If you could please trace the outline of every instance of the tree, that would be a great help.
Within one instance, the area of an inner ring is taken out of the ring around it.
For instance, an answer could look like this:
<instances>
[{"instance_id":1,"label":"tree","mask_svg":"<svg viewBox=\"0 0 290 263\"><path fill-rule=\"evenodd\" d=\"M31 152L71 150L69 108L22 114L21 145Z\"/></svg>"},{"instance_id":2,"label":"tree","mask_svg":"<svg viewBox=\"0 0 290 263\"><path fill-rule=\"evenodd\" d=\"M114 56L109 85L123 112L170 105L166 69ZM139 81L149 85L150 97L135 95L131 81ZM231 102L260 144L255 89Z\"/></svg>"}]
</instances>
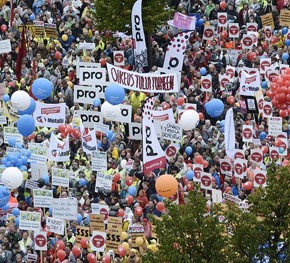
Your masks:
<instances>
[{"instance_id":1,"label":"tree","mask_svg":"<svg viewBox=\"0 0 290 263\"><path fill-rule=\"evenodd\" d=\"M232 235L229 241L233 250L241 261L239 262L257 262L257 259L262 259L266 257L272 262L290 262L289 232L290 220L290 166L278 167L273 163L267 170L267 186L263 188L261 187L256 189L250 194L248 199L250 205L248 212L244 212L238 208L233 206L229 206L229 211L225 214L227 226L231 229Z\"/></svg>"},{"instance_id":2,"label":"tree","mask_svg":"<svg viewBox=\"0 0 290 263\"><path fill-rule=\"evenodd\" d=\"M185 206L178 206L171 203L167 203L167 208L168 214L163 216L162 221L157 221L153 219L156 224L156 233L159 240L159 250L154 254L148 253L142 260L142 262L185 262L226 262L225 260L224 249L226 245L226 235L224 235L224 227L221 223L220 225L218 217L210 216L206 216L206 204L207 200L203 197L201 191L191 191L189 195L187 202Z\"/></svg>"}]
</instances>

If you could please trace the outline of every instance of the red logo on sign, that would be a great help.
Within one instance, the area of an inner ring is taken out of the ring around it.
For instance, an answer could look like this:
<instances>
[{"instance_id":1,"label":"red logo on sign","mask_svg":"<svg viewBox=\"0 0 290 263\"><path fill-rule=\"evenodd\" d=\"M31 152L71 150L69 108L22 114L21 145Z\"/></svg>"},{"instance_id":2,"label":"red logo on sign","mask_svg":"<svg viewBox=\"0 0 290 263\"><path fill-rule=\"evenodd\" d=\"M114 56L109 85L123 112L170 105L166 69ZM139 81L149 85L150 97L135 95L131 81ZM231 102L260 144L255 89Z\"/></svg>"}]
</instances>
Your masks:
<instances>
[{"instance_id":1,"label":"red logo on sign","mask_svg":"<svg viewBox=\"0 0 290 263\"><path fill-rule=\"evenodd\" d=\"M35 237L35 242L38 247L44 247L46 244L46 237L43 235L40 234Z\"/></svg>"},{"instance_id":2,"label":"red logo on sign","mask_svg":"<svg viewBox=\"0 0 290 263\"><path fill-rule=\"evenodd\" d=\"M229 29L230 34L235 35L239 32L239 28L236 26L231 26Z\"/></svg>"},{"instance_id":3,"label":"red logo on sign","mask_svg":"<svg viewBox=\"0 0 290 263\"><path fill-rule=\"evenodd\" d=\"M264 174L260 173L257 173L255 177L255 182L260 185L261 185L265 184L266 180L266 176L265 178Z\"/></svg>"},{"instance_id":4,"label":"red logo on sign","mask_svg":"<svg viewBox=\"0 0 290 263\"><path fill-rule=\"evenodd\" d=\"M194 176L196 179L200 179L202 170L200 170L202 169L198 167L194 169Z\"/></svg>"},{"instance_id":5,"label":"red logo on sign","mask_svg":"<svg viewBox=\"0 0 290 263\"><path fill-rule=\"evenodd\" d=\"M201 182L204 186L209 187L211 184L211 178L209 176L205 175L203 175L201 179Z\"/></svg>"},{"instance_id":6,"label":"red logo on sign","mask_svg":"<svg viewBox=\"0 0 290 263\"><path fill-rule=\"evenodd\" d=\"M252 46L253 42L253 39L250 37L247 36L243 38L243 45L247 47L248 47Z\"/></svg>"},{"instance_id":7,"label":"red logo on sign","mask_svg":"<svg viewBox=\"0 0 290 263\"><path fill-rule=\"evenodd\" d=\"M252 138L252 134L253 136L252 131L250 128L245 128L243 132L243 134L244 138L248 139Z\"/></svg>"},{"instance_id":8,"label":"red logo on sign","mask_svg":"<svg viewBox=\"0 0 290 263\"><path fill-rule=\"evenodd\" d=\"M214 34L214 31L211 29L208 28L204 30L204 36L207 38L212 38Z\"/></svg>"},{"instance_id":9,"label":"red logo on sign","mask_svg":"<svg viewBox=\"0 0 290 263\"><path fill-rule=\"evenodd\" d=\"M224 25L224 23L225 25L227 21L227 17L224 15L220 15L219 18L219 23Z\"/></svg>"},{"instance_id":10,"label":"red logo on sign","mask_svg":"<svg viewBox=\"0 0 290 263\"><path fill-rule=\"evenodd\" d=\"M100 214L103 214L104 216L104 220L107 220L108 216L108 212L105 208L101 208L100 210Z\"/></svg>"},{"instance_id":11,"label":"red logo on sign","mask_svg":"<svg viewBox=\"0 0 290 263\"><path fill-rule=\"evenodd\" d=\"M231 165L227 162L222 162L220 165L222 170L227 172L231 171Z\"/></svg>"},{"instance_id":12,"label":"red logo on sign","mask_svg":"<svg viewBox=\"0 0 290 263\"><path fill-rule=\"evenodd\" d=\"M211 85L211 81L208 79L203 79L201 84L204 89L210 89Z\"/></svg>"},{"instance_id":13,"label":"red logo on sign","mask_svg":"<svg viewBox=\"0 0 290 263\"><path fill-rule=\"evenodd\" d=\"M259 152L254 152L254 154L253 152L251 156L252 160L253 160L259 163L260 162L261 162L263 157L262 156Z\"/></svg>"},{"instance_id":14,"label":"red logo on sign","mask_svg":"<svg viewBox=\"0 0 290 263\"><path fill-rule=\"evenodd\" d=\"M115 53L115 60L118 64L119 63L123 62L124 58L124 57L121 53L117 53L116 55Z\"/></svg>"},{"instance_id":15,"label":"red logo on sign","mask_svg":"<svg viewBox=\"0 0 290 263\"><path fill-rule=\"evenodd\" d=\"M243 172L243 166L239 163L238 162L235 166L235 172L239 175L241 175Z\"/></svg>"},{"instance_id":16,"label":"red logo on sign","mask_svg":"<svg viewBox=\"0 0 290 263\"><path fill-rule=\"evenodd\" d=\"M274 78L278 76L279 75L275 72L270 73L268 76L268 80L269 78L270 82L272 82Z\"/></svg>"},{"instance_id":17,"label":"red logo on sign","mask_svg":"<svg viewBox=\"0 0 290 263\"><path fill-rule=\"evenodd\" d=\"M247 27L247 31L249 31L256 32L257 30L256 26L252 25L250 25Z\"/></svg>"},{"instance_id":18,"label":"red logo on sign","mask_svg":"<svg viewBox=\"0 0 290 263\"><path fill-rule=\"evenodd\" d=\"M267 105L264 105L264 111L265 115L271 115L272 113L272 108L269 104L265 104Z\"/></svg>"},{"instance_id":19,"label":"red logo on sign","mask_svg":"<svg viewBox=\"0 0 290 263\"><path fill-rule=\"evenodd\" d=\"M263 99L260 99L258 102L258 106L260 110L263 110L263 101L264 103Z\"/></svg>"},{"instance_id":20,"label":"red logo on sign","mask_svg":"<svg viewBox=\"0 0 290 263\"><path fill-rule=\"evenodd\" d=\"M272 36L272 31L270 29L266 29L264 32L267 38L271 38Z\"/></svg>"},{"instance_id":21,"label":"red logo on sign","mask_svg":"<svg viewBox=\"0 0 290 263\"><path fill-rule=\"evenodd\" d=\"M236 152L234 156L235 159L240 158L240 159L244 159L244 154L240 152Z\"/></svg>"},{"instance_id":22,"label":"red logo on sign","mask_svg":"<svg viewBox=\"0 0 290 263\"><path fill-rule=\"evenodd\" d=\"M224 89L225 87L225 85L230 82L228 78L223 78L222 80L221 78L220 84Z\"/></svg>"},{"instance_id":23,"label":"red logo on sign","mask_svg":"<svg viewBox=\"0 0 290 263\"><path fill-rule=\"evenodd\" d=\"M175 155L176 153L177 152L175 147L173 146L169 146L166 150L166 155L169 157L171 157Z\"/></svg>"},{"instance_id":24,"label":"red logo on sign","mask_svg":"<svg viewBox=\"0 0 290 263\"><path fill-rule=\"evenodd\" d=\"M271 150L270 154L270 158L273 159L279 159L279 155L278 151L274 149L275 150Z\"/></svg>"},{"instance_id":25,"label":"red logo on sign","mask_svg":"<svg viewBox=\"0 0 290 263\"><path fill-rule=\"evenodd\" d=\"M269 61L263 61L261 64L261 69L264 70L265 70L266 67L270 67L271 63L270 65Z\"/></svg>"},{"instance_id":26,"label":"red logo on sign","mask_svg":"<svg viewBox=\"0 0 290 263\"><path fill-rule=\"evenodd\" d=\"M230 70L229 68L226 72L226 75L230 77L231 78L233 78L235 74L234 70L230 68Z\"/></svg>"},{"instance_id":27,"label":"red logo on sign","mask_svg":"<svg viewBox=\"0 0 290 263\"><path fill-rule=\"evenodd\" d=\"M105 242L104 237L100 235L96 235L92 237L92 243L96 248L100 248L104 246Z\"/></svg>"}]
</instances>

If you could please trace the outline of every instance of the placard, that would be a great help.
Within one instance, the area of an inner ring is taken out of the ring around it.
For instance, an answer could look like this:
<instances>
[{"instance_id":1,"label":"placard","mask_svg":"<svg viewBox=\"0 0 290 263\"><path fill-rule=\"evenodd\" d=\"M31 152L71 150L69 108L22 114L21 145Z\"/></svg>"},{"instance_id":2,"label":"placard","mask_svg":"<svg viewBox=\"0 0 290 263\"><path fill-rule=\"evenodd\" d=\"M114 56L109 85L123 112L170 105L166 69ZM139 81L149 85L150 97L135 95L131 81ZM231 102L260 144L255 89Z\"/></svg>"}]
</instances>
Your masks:
<instances>
[{"instance_id":1,"label":"placard","mask_svg":"<svg viewBox=\"0 0 290 263\"><path fill-rule=\"evenodd\" d=\"M272 39L272 27L270 26L264 26L265 41L266 40L268 41Z\"/></svg>"},{"instance_id":2,"label":"placard","mask_svg":"<svg viewBox=\"0 0 290 263\"><path fill-rule=\"evenodd\" d=\"M131 123L132 113L132 107L131 105L123 104L118 105L120 106L120 114L116 117L118 118L113 118L109 120L120 122L127 123Z\"/></svg>"},{"instance_id":3,"label":"placard","mask_svg":"<svg viewBox=\"0 0 290 263\"><path fill-rule=\"evenodd\" d=\"M229 30L229 37L232 38L239 38L239 34L240 30L239 27L239 23L230 23L228 24Z\"/></svg>"},{"instance_id":4,"label":"placard","mask_svg":"<svg viewBox=\"0 0 290 263\"><path fill-rule=\"evenodd\" d=\"M79 246L80 246L80 242L82 238L87 238L85 239L90 240L90 227L86 227L77 225L76 228L76 245Z\"/></svg>"},{"instance_id":5,"label":"placard","mask_svg":"<svg viewBox=\"0 0 290 263\"><path fill-rule=\"evenodd\" d=\"M266 183L267 178L266 177L267 173L266 171L258 170L254 170L254 187L260 187L260 186L264 187Z\"/></svg>"},{"instance_id":6,"label":"placard","mask_svg":"<svg viewBox=\"0 0 290 263\"><path fill-rule=\"evenodd\" d=\"M199 164L193 164L194 177L193 180L195 182L200 182L201 178L201 175L203 171L203 165Z\"/></svg>"},{"instance_id":7,"label":"placard","mask_svg":"<svg viewBox=\"0 0 290 263\"><path fill-rule=\"evenodd\" d=\"M80 61L76 62L76 77L79 78L80 78L80 69L83 68L93 68L98 69L96 68L101 68L101 64L99 63L82 62L81 62Z\"/></svg>"},{"instance_id":8,"label":"placard","mask_svg":"<svg viewBox=\"0 0 290 263\"><path fill-rule=\"evenodd\" d=\"M109 216L108 219L108 228L107 226L108 231L118 234L121 234L122 232L122 218L120 217L115 217Z\"/></svg>"},{"instance_id":9,"label":"placard","mask_svg":"<svg viewBox=\"0 0 290 263\"><path fill-rule=\"evenodd\" d=\"M142 136L141 123L133 122L134 123L129 123L129 138L132 140L142 140Z\"/></svg>"},{"instance_id":10,"label":"placard","mask_svg":"<svg viewBox=\"0 0 290 263\"><path fill-rule=\"evenodd\" d=\"M290 11L286 9L282 9L280 12L280 26L283 26L290 27ZM272 28L273 30L274 28L274 22ZM271 14L272 16L272 13ZM262 20L262 17L261 18ZM273 17L272 18L273 20ZM263 21L262 22L263 24Z\"/></svg>"},{"instance_id":11,"label":"placard","mask_svg":"<svg viewBox=\"0 0 290 263\"><path fill-rule=\"evenodd\" d=\"M125 65L124 52L123 50L119 50L117 51L113 51L114 65L117 66L123 66Z\"/></svg>"},{"instance_id":12,"label":"placard","mask_svg":"<svg viewBox=\"0 0 290 263\"><path fill-rule=\"evenodd\" d=\"M48 148L42 144L36 143L29 143L27 148L31 150L31 155L28 160L29 162L34 163L42 164L46 164L47 158L47 154Z\"/></svg>"},{"instance_id":13,"label":"placard","mask_svg":"<svg viewBox=\"0 0 290 263\"><path fill-rule=\"evenodd\" d=\"M166 148L165 153L166 158L168 161L172 158L176 158L175 157L178 152L180 148L179 144L172 143Z\"/></svg>"},{"instance_id":14,"label":"placard","mask_svg":"<svg viewBox=\"0 0 290 263\"><path fill-rule=\"evenodd\" d=\"M47 232L43 231L34 231L34 238L35 250L42 251L47 251Z\"/></svg>"},{"instance_id":15,"label":"placard","mask_svg":"<svg viewBox=\"0 0 290 263\"><path fill-rule=\"evenodd\" d=\"M94 230L95 231L103 232L105 231L104 216L103 214L98 215L96 214L89 214L90 222L90 230L92 234Z\"/></svg>"},{"instance_id":16,"label":"placard","mask_svg":"<svg viewBox=\"0 0 290 263\"><path fill-rule=\"evenodd\" d=\"M260 73L265 73L266 68L271 66L271 58L260 58Z\"/></svg>"},{"instance_id":17,"label":"placard","mask_svg":"<svg viewBox=\"0 0 290 263\"><path fill-rule=\"evenodd\" d=\"M4 127L4 143L8 144L8 142L11 138L15 138L16 139L16 143L20 143L23 144L23 137L18 131L17 127Z\"/></svg>"},{"instance_id":18,"label":"placard","mask_svg":"<svg viewBox=\"0 0 290 263\"><path fill-rule=\"evenodd\" d=\"M92 236L90 240L91 244L91 247L92 251L103 252L104 252L105 248L106 240L106 234L105 232L93 231Z\"/></svg>"},{"instance_id":19,"label":"placard","mask_svg":"<svg viewBox=\"0 0 290 263\"><path fill-rule=\"evenodd\" d=\"M206 75L208 76L201 76L201 91L206 92L211 92L212 90L212 76L210 75Z\"/></svg>"},{"instance_id":20,"label":"placard","mask_svg":"<svg viewBox=\"0 0 290 263\"><path fill-rule=\"evenodd\" d=\"M211 190L212 192L212 199L213 203L222 203L223 200L222 195L222 191L220 190L213 189Z\"/></svg>"},{"instance_id":21,"label":"placard","mask_svg":"<svg viewBox=\"0 0 290 263\"><path fill-rule=\"evenodd\" d=\"M128 230L130 236L131 236L132 243L132 247L137 247L136 242L137 237L142 237L142 238L146 237L144 235L144 229L143 225L135 223L136 224L132 224L129 228L129 232Z\"/></svg>"},{"instance_id":22,"label":"placard","mask_svg":"<svg viewBox=\"0 0 290 263\"><path fill-rule=\"evenodd\" d=\"M98 123L99 124L95 124L94 127L95 131L97 132L106 133L109 129L109 125Z\"/></svg>"},{"instance_id":23,"label":"placard","mask_svg":"<svg viewBox=\"0 0 290 263\"><path fill-rule=\"evenodd\" d=\"M77 199L59 198L54 198L52 203L53 211L53 217L58 219L71 220L76 220L78 212L78 203Z\"/></svg>"},{"instance_id":24,"label":"placard","mask_svg":"<svg viewBox=\"0 0 290 263\"><path fill-rule=\"evenodd\" d=\"M252 161L254 161L258 163L259 165L263 163L263 153L261 149L251 149L251 154L250 156Z\"/></svg>"},{"instance_id":25,"label":"placard","mask_svg":"<svg viewBox=\"0 0 290 263\"><path fill-rule=\"evenodd\" d=\"M10 53L11 51L11 40L9 39L5 39L7 40L1 40L0 43L0 54Z\"/></svg>"},{"instance_id":26,"label":"placard","mask_svg":"<svg viewBox=\"0 0 290 263\"><path fill-rule=\"evenodd\" d=\"M40 177L41 179L41 176L45 174L47 175L48 173L48 168L46 163L42 164L36 163L31 163L31 179L37 181Z\"/></svg>"},{"instance_id":27,"label":"placard","mask_svg":"<svg viewBox=\"0 0 290 263\"><path fill-rule=\"evenodd\" d=\"M41 213L35 212L20 211L19 222L19 229L22 230L32 230L32 231L36 230L40 230L41 226Z\"/></svg>"},{"instance_id":28,"label":"placard","mask_svg":"<svg viewBox=\"0 0 290 263\"><path fill-rule=\"evenodd\" d=\"M62 186L65 187L69 187L70 171L66 169L56 168L57 167L52 167L52 185Z\"/></svg>"},{"instance_id":29,"label":"placard","mask_svg":"<svg viewBox=\"0 0 290 263\"><path fill-rule=\"evenodd\" d=\"M236 178L240 178L242 179L246 176L247 162L245 159L239 159L239 158L234 160L234 175Z\"/></svg>"},{"instance_id":30,"label":"placard","mask_svg":"<svg viewBox=\"0 0 290 263\"><path fill-rule=\"evenodd\" d=\"M107 190L111 190L112 188L112 176L107 174L105 174L101 172L97 172L96 184L95 188L95 192L99 192L97 191L101 188L103 188Z\"/></svg>"},{"instance_id":31,"label":"placard","mask_svg":"<svg viewBox=\"0 0 290 263\"><path fill-rule=\"evenodd\" d=\"M35 254L27 253L27 261L30 262L37 262L38 256L39 255Z\"/></svg>"},{"instance_id":32,"label":"placard","mask_svg":"<svg viewBox=\"0 0 290 263\"><path fill-rule=\"evenodd\" d=\"M239 159L237 158L244 159L245 159L245 155L244 150L240 149L235 149L234 158L235 159Z\"/></svg>"},{"instance_id":33,"label":"placard","mask_svg":"<svg viewBox=\"0 0 290 263\"><path fill-rule=\"evenodd\" d=\"M254 39L253 35L244 34L242 40L242 48L245 49L252 49L252 47L254 43Z\"/></svg>"},{"instance_id":34,"label":"placard","mask_svg":"<svg viewBox=\"0 0 290 263\"><path fill-rule=\"evenodd\" d=\"M279 153L279 147L269 147L269 156L272 162L273 161L278 161L279 159L280 154Z\"/></svg>"},{"instance_id":35,"label":"placard","mask_svg":"<svg viewBox=\"0 0 290 263\"><path fill-rule=\"evenodd\" d=\"M80 118L83 124L84 128L94 128L94 125L97 124L103 124L103 117L101 113L102 112L95 111L77 110L75 110L74 113L74 117Z\"/></svg>"},{"instance_id":36,"label":"placard","mask_svg":"<svg viewBox=\"0 0 290 263\"><path fill-rule=\"evenodd\" d=\"M0 124L2 125L6 125L7 123L7 118L6 117L4 108L0 108ZM1 99L1 94L0 97Z\"/></svg>"},{"instance_id":37,"label":"placard","mask_svg":"<svg viewBox=\"0 0 290 263\"><path fill-rule=\"evenodd\" d=\"M227 27L227 13L225 12L218 12L218 27Z\"/></svg>"},{"instance_id":38,"label":"placard","mask_svg":"<svg viewBox=\"0 0 290 263\"><path fill-rule=\"evenodd\" d=\"M242 141L245 142L253 142L253 126L251 125L243 125L243 129L242 136L243 134Z\"/></svg>"},{"instance_id":39,"label":"placard","mask_svg":"<svg viewBox=\"0 0 290 263\"><path fill-rule=\"evenodd\" d=\"M44 26L44 22L42 21L33 21L34 27L34 37L39 38L44 38L45 36Z\"/></svg>"},{"instance_id":40,"label":"placard","mask_svg":"<svg viewBox=\"0 0 290 263\"><path fill-rule=\"evenodd\" d=\"M80 103L93 104L94 104L94 100L97 98L99 98L99 89L95 88L95 86L85 86L75 85L74 88L74 102Z\"/></svg>"},{"instance_id":41,"label":"placard","mask_svg":"<svg viewBox=\"0 0 290 263\"><path fill-rule=\"evenodd\" d=\"M181 126L173 122L169 121L163 121L161 125L162 131L162 138L170 141L181 142L182 138L183 130Z\"/></svg>"},{"instance_id":42,"label":"placard","mask_svg":"<svg viewBox=\"0 0 290 263\"><path fill-rule=\"evenodd\" d=\"M97 171L106 172L107 170L107 153L105 152L97 151L93 151L92 153L92 157L91 161L92 165L92 171Z\"/></svg>"},{"instance_id":43,"label":"placard","mask_svg":"<svg viewBox=\"0 0 290 263\"><path fill-rule=\"evenodd\" d=\"M79 49L86 50L94 50L95 48L95 43L90 43L80 42L79 45L78 49L81 50Z\"/></svg>"},{"instance_id":44,"label":"placard","mask_svg":"<svg viewBox=\"0 0 290 263\"><path fill-rule=\"evenodd\" d=\"M52 203L53 195L52 190L36 189L34 189L33 192L33 198L34 208L39 207L37 208L41 208L43 207L47 208L51 207Z\"/></svg>"},{"instance_id":45,"label":"placard","mask_svg":"<svg viewBox=\"0 0 290 263\"><path fill-rule=\"evenodd\" d=\"M106 69L104 68L80 68L79 84L82 85L96 85L99 81L104 82L106 81Z\"/></svg>"},{"instance_id":46,"label":"placard","mask_svg":"<svg viewBox=\"0 0 290 263\"><path fill-rule=\"evenodd\" d=\"M201 189L210 190L212 189L212 175L210 173L202 172L201 171L201 176L200 180L201 184Z\"/></svg>"},{"instance_id":47,"label":"placard","mask_svg":"<svg viewBox=\"0 0 290 263\"><path fill-rule=\"evenodd\" d=\"M55 233L59 235L64 235L65 225L65 220L58 219L50 217L46 217L46 230L49 232Z\"/></svg>"},{"instance_id":48,"label":"placard","mask_svg":"<svg viewBox=\"0 0 290 263\"><path fill-rule=\"evenodd\" d=\"M109 206L107 205L97 204L93 203L91 204L92 210L92 212L93 214L104 215L104 222L106 225L108 221L109 210Z\"/></svg>"},{"instance_id":49,"label":"placard","mask_svg":"<svg viewBox=\"0 0 290 263\"><path fill-rule=\"evenodd\" d=\"M264 118L268 118L272 117L273 109L272 103L270 102L264 101L263 104L263 116Z\"/></svg>"},{"instance_id":50,"label":"placard","mask_svg":"<svg viewBox=\"0 0 290 263\"><path fill-rule=\"evenodd\" d=\"M219 160L221 173L227 175L232 176L232 167L231 160L229 159L221 159Z\"/></svg>"},{"instance_id":51,"label":"placard","mask_svg":"<svg viewBox=\"0 0 290 263\"><path fill-rule=\"evenodd\" d=\"M258 24L256 23L248 23L250 22L246 23L246 28L248 32L257 32L258 28Z\"/></svg>"},{"instance_id":52,"label":"placard","mask_svg":"<svg viewBox=\"0 0 290 263\"><path fill-rule=\"evenodd\" d=\"M45 22L44 27L46 38L51 38L56 39L58 38L58 34L56 24L52 24L46 23Z\"/></svg>"},{"instance_id":53,"label":"placard","mask_svg":"<svg viewBox=\"0 0 290 263\"><path fill-rule=\"evenodd\" d=\"M30 179L27 179L25 183L25 189L29 189L31 190L38 189L42 189L38 186L38 182Z\"/></svg>"},{"instance_id":54,"label":"placard","mask_svg":"<svg viewBox=\"0 0 290 263\"><path fill-rule=\"evenodd\" d=\"M276 135L281 133L282 131L282 117L269 117L268 120L268 135L276 136Z\"/></svg>"},{"instance_id":55,"label":"placard","mask_svg":"<svg viewBox=\"0 0 290 263\"><path fill-rule=\"evenodd\" d=\"M272 13L270 11L270 13L260 16L263 28L264 27L269 26L273 29L275 28L273 17ZM281 21L282 11L284 10L281 10L280 17L280 21ZM289 22L289 18L288 16L288 20ZM281 26L281 22L280 23Z\"/></svg>"}]
</instances>

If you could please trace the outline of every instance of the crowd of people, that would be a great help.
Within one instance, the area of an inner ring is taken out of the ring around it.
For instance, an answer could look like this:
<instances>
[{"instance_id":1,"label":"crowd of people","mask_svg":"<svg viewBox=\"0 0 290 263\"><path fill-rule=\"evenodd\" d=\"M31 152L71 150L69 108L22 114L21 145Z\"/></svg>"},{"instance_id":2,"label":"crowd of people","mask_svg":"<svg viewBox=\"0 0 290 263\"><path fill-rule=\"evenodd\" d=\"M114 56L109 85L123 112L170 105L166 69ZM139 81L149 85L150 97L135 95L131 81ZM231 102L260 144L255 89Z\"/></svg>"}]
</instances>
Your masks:
<instances>
[{"instance_id":1,"label":"crowd of people","mask_svg":"<svg viewBox=\"0 0 290 263\"><path fill-rule=\"evenodd\" d=\"M7 216L14 207L5 210L1 209L0 248L0 262L12 263L17 262L34 262L28 258L28 254L38 254L38 262L88 262L87 254L93 252L88 248L81 248L80 256L75 256L72 249L76 242L76 225L89 226L89 217L94 203L110 205L110 216L123 216L123 232L127 233L130 225L136 222L143 225L146 239L143 245L138 248L132 246L132 240L127 236L123 241L130 245L122 262L141 262L142 253L157 248L151 216L160 217L167 212L156 205L162 201L155 188L155 180L163 174L171 174L178 182L178 198L173 198L178 205L186 205L186 196L195 187L185 175L202 156L204 171L212 174L213 188L243 200L254 190L243 186L248 182L254 183L253 172L259 165L250 158L250 149L275 146L275 137L263 136L268 133L268 124L261 114L249 113L245 98L239 94L239 68L260 68L260 58L271 58L271 64L277 67L281 64L289 64L289 58L285 61L281 56L290 50L285 43L286 35L282 35L279 15L282 8L287 8L284 1L228 1L224 7L217 1L205 1L177 0L169 1L168 5L184 15L196 14L202 21L191 34L185 50L179 93L163 95L159 94L154 103L154 109L160 110L170 107L177 122L179 110L185 109L186 103L195 104L196 111L200 113L200 121L195 130L184 132L179 151L167 161L166 167L143 174L142 149L142 141L129 139L128 123L106 122L115 135L113 139L97 133L98 142L97 149L107 153L107 174L112 176L112 191L101 189L96 193L96 172L92 170L91 156L83 151L80 138L70 137L70 162L53 163L47 159L49 179L44 188L53 191L54 198L78 198L78 212L82 217L80 221L67 221L67 232L64 236L48 233L48 249L41 254L35 250L33 232L20 230L16 220ZM11 97L15 91L22 90L30 93L31 85L36 78L48 78L54 85L53 92L50 97L44 100L45 103L66 103L66 124L72 123L74 111L82 109L100 111L100 106L89 105L74 102L74 85L78 85L76 74L76 62L85 62L100 63L102 68L106 68L106 63L113 63L113 51L123 50L125 58L125 69L134 71L134 49L131 38L125 35L113 37L115 32L101 32L95 29L90 10L94 7L91 1L67 1L21 0L12 3L8 1L0 10L1 40L10 39L12 51L0 55L0 79L2 95L7 94ZM227 158L225 147L224 124L225 115L231 107L234 111L236 149L243 149L248 163L246 177L242 179L221 173L219 160ZM162 67L168 43L181 30L164 24L151 37L151 48L152 64L148 71L153 72ZM11 198L21 211L40 211L34 206L32 190L25 189L25 181L19 188L11 190ZM148 94L136 91L127 91L124 103L132 106L132 121L138 123L142 122L142 108ZM53 186L51 180L51 167L63 168L74 172L76 177L70 181L70 188L58 187ZM249 50L242 49L241 39L246 31L246 23L256 23L258 27L258 36L257 43L250 51L256 54L253 59L248 55ZM227 12L229 21L240 24L239 38L231 38L218 28L218 16L219 12ZM35 37L29 26L41 21L56 25L57 38ZM33 135L24 138L23 148L28 148L29 143L48 143L52 129L37 127ZM213 98L217 98L223 101L225 108L223 114L216 119L208 115L204 105ZM260 16L273 13L274 26L271 39L266 41L265 33ZM21 42L21 33L25 25L27 53L21 63L20 76L16 64ZM201 68L206 68L207 73L212 77L212 92L208 93L201 91ZM227 66L235 66L236 72L225 89L221 87L220 78L225 75ZM253 126L254 142L244 143L242 137L244 124ZM203 40L203 31L205 26L215 26L216 34L212 41ZM98 262L120 262L121 257L116 254L114 259L104 257L110 252L96 253ZM65 258L61 260L57 257L56 244L59 239L65 242ZM289 137L289 121L287 115L283 119L282 131ZM81 43L95 43L95 50L82 50L78 48ZM3 126L1 136L1 158L5 157L7 145L4 141ZM40 209L42 216L42 228L45 229L45 217L51 216L50 211ZM132 201L128 196L128 186L135 186L136 193ZM262 90L265 102L271 100L266 93L270 86L269 82ZM263 153L263 167L270 162L267 149ZM171 141L159 139L162 149L166 150ZM205 195L208 199L208 211L210 215L212 203L210 191ZM141 206L143 213L136 215L134 208ZM289 153L280 160L280 164L287 163ZM25 179L31 179L31 170L29 166ZM122 166L122 160L132 163L127 167ZM279 116L279 111L273 108L273 116ZM14 119L8 121L9 125L15 125ZM86 180L85 185L78 183L82 179ZM6 117L12 117L11 111ZM129 184L126 178L131 178Z\"/></svg>"}]
</instances>

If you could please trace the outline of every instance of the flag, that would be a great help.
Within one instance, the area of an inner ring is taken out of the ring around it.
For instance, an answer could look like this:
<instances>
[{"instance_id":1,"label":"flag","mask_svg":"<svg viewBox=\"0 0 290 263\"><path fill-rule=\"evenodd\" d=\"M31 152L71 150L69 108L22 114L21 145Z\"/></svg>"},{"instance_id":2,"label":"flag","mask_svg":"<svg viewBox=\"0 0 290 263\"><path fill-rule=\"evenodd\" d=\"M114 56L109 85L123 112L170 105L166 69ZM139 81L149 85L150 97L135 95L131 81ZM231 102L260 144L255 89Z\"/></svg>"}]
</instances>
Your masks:
<instances>
[{"instance_id":1,"label":"flag","mask_svg":"<svg viewBox=\"0 0 290 263\"><path fill-rule=\"evenodd\" d=\"M134 5L132 9L131 17L132 31L132 36L135 43L134 53L135 65L138 69L139 69L143 67L148 66L147 49L142 20L142 0L137 0Z\"/></svg>"},{"instance_id":2,"label":"flag","mask_svg":"<svg viewBox=\"0 0 290 263\"><path fill-rule=\"evenodd\" d=\"M235 148L235 128L234 121L233 110L231 107L226 113L224 130L225 140L225 144L226 154L233 160L234 160Z\"/></svg>"},{"instance_id":3,"label":"flag","mask_svg":"<svg viewBox=\"0 0 290 263\"><path fill-rule=\"evenodd\" d=\"M16 70L15 68L17 80L20 81L21 77L21 71L22 61L25 56L26 58L26 36L25 38L26 32L26 28L24 24L22 31L21 37L21 41L19 46L17 59L16 64Z\"/></svg>"},{"instance_id":4,"label":"flag","mask_svg":"<svg viewBox=\"0 0 290 263\"><path fill-rule=\"evenodd\" d=\"M59 140L55 135L54 133L51 133L50 144L49 143L48 156L48 160L53 161L60 162L64 162L69 161L70 154L69 145L69 137L68 135L64 141Z\"/></svg>"},{"instance_id":5,"label":"flag","mask_svg":"<svg viewBox=\"0 0 290 263\"><path fill-rule=\"evenodd\" d=\"M80 124L80 128L82 143L83 151L88 154L92 154L92 151L96 151L97 147L96 148L97 143L95 129L91 130L91 132L88 128L84 128L82 121Z\"/></svg>"}]
</instances>

